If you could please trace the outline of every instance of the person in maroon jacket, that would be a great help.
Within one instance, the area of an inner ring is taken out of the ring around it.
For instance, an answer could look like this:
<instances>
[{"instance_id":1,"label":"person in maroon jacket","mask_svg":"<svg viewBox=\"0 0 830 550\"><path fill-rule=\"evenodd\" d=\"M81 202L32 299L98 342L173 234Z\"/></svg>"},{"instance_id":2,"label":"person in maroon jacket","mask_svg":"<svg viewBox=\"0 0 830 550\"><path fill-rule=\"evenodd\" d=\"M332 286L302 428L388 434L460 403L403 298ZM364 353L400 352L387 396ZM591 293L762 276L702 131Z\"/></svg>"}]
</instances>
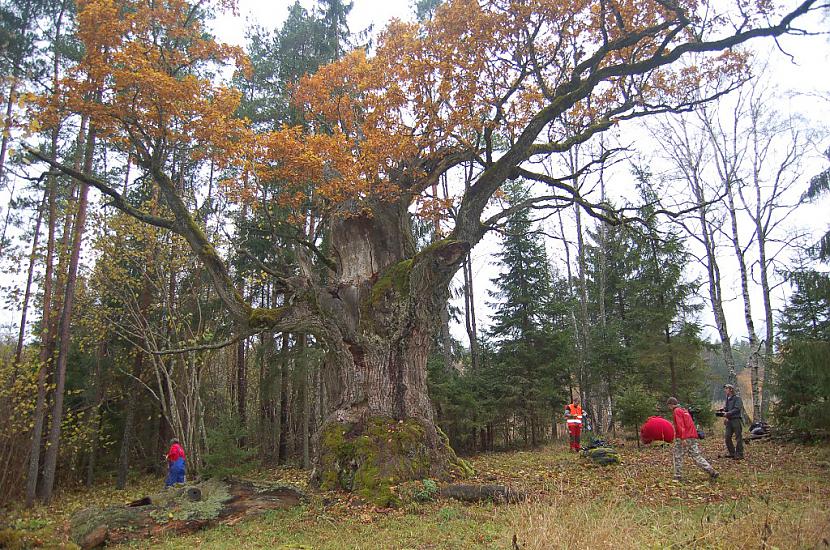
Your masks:
<instances>
[{"instance_id":1,"label":"person in maroon jacket","mask_svg":"<svg viewBox=\"0 0 830 550\"><path fill-rule=\"evenodd\" d=\"M699 468L707 472L712 480L717 479L718 473L701 454L698 445L698 433L690 414L687 410L679 406L678 400L674 397L670 397L667 401L667 405L672 409L675 429L675 444L673 452L674 466L674 479L679 482L682 478L682 466L684 454L688 454Z\"/></svg>"}]
</instances>

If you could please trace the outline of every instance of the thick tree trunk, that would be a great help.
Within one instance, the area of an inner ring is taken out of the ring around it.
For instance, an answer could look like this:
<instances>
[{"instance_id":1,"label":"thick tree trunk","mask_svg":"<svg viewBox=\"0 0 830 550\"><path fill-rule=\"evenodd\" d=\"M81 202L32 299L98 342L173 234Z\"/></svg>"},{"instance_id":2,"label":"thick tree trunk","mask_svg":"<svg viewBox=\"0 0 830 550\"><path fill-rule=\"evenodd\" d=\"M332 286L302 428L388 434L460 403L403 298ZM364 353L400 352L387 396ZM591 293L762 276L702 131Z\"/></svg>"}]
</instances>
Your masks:
<instances>
[{"instance_id":1,"label":"thick tree trunk","mask_svg":"<svg viewBox=\"0 0 830 550\"><path fill-rule=\"evenodd\" d=\"M375 208L372 217L354 216L340 220L332 232L332 246L342 262L338 273L337 296L320 297L324 319L330 320L320 335L336 359L343 391L335 409L327 418L317 435L319 452L315 466L315 478L326 488L340 487L356 491L376 504L388 504L394 500L389 485L405 480L447 476L453 471L463 467L436 426L426 384L426 361L435 331L439 326L440 309L446 306L449 279L470 248L462 242L440 241L417 254L406 209L395 204Z\"/></svg>"}]
</instances>

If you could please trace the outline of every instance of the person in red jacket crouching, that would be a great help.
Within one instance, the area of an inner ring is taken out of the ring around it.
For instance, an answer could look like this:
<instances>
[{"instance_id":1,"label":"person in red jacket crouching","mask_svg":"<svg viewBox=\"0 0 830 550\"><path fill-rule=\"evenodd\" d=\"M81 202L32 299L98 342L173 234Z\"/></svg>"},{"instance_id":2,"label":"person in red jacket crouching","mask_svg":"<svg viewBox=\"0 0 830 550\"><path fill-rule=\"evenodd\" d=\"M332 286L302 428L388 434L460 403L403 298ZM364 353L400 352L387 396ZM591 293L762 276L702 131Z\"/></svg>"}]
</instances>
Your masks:
<instances>
[{"instance_id":1,"label":"person in red jacket crouching","mask_svg":"<svg viewBox=\"0 0 830 550\"><path fill-rule=\"evenodd\" d=\"M662 441L670 444L675 439L675 432L672 423L665 419L659 416L653 416L648 418L641 428L640 433L640 439L643 444L649 444L655 441Z\"/></svg>"},{"instance_id":2,"label":"person in red jacket crouching","mask_svg":"<svg viewBox=\"0 0 830 550\"><path fill-rule=\"evenodd\" d=\"M674 465L674 479L679 482L682 478L682 464L684 455L688 454L699 468L707 472L712 480L717 479L718 473L701 454L698 445L698 433L690 414L687 410L679 406L678 400L674 397L670 397L667 401L667 405L672 409L675 429L675 444L673 453Z\"/></svg>"}]
</instances>

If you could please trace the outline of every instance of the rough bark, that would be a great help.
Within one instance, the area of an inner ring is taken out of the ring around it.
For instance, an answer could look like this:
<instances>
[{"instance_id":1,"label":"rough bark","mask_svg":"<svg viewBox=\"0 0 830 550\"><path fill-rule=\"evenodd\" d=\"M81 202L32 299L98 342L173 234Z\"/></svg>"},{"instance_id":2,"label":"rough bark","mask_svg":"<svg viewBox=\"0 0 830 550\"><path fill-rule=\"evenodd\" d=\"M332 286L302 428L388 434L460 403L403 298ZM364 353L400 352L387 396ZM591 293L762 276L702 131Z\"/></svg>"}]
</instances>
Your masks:
<instances>
[{"instance_id":1,"label":"rough bark","mask_svg":"<svg viewBox=\"0 0 830 550\"><path fill-rule=\"evenodd\" d=\"M432 338L439 325L440 309L446 305L449 278L468 252L468 244L452 241L439 241L416 255L407 210L399 204L378 205L371 216L343 218L332 232L334 249L341 262L336 294L320 301L323 317L331 322L321 336L336 357L342 390L339 403L327 418L318 434L319 457L315 466L315 478L326 488L340 487L356 491L368 499L380 504L390 504L389 484L419 477L446 477L459 468L459 462L435 424L426 386L426 361Z\"/></svg>"},{"instance_id":2,"label":"rough bark","mask_svg":"<svg viewBox=\"0 0 830 550\"><path fill-rule=\"evenodd\" d=\"M547 102L510 135L509 145L494 159L494 132L500 137L502 118L524 83L520 77L493 110L495 119L486 120L479 144L464 151L464 144L425 158L392 159L391 178L401 191L396 203L380 205L363 196L359 205L343 205L327 219L332 237L333 258L325 258L321 263L331 267L330 282L311 281L308 273L281 277L293 300L290 306L270 309L253 308L244 301L218 254L194 219L165 170L166 161L178 144L141 137L148 134L128 116L122 121L142 165L160 188L173 220L153 219L131 208L109 185L90 179L83 180L115 198L114 205L146 222L170 229L186 239L194 255L201 260L221 302L243 333L265 329L313 334L324 343L338 374L342 392L319 432L335 439L319 446L318 473L333 473L338 486L338 464L358 465L353 475L361 471L384 483L429 472L442 477L457 461L435 427L426 388L426 359L441 307L446 304L448 284L466 254L500 218L481 219L496 190L508 179L522 175L566 193L565 202L583 205L595 216L601 216L565 181L521 169L525 162L565 151L612 127L618 118L635 118L663 108L645 106L635 93L604 109L579 134L551 142L541 142L556 133L551 125L583 100L588 101L608 83L631 76L633 81L697 52L719 52L759 36L778 36L789 32L792 21L812 9L815 0L806 0L773 25L757 28L746 24L733 34L683 40L692 23L684 12L668 10L667 20L654 27L622 32L621 38L605 41L543 91ZM444 172L474 158L479 169L454 214L455 227L449 237L416 255L407 213L414 200ZM380 439L381 430L391 430L396 422L402 425L403 438ZM544 81L547 75L529 65L517 72ZM644 42L651 43L656 37L665 47L639 47ZM381 460L379 451L387 450L391 460ZM412 459L417 456L429 458L429 463ZM685 98L677 108L688 107Z\"/></svg>"}]
</instances>

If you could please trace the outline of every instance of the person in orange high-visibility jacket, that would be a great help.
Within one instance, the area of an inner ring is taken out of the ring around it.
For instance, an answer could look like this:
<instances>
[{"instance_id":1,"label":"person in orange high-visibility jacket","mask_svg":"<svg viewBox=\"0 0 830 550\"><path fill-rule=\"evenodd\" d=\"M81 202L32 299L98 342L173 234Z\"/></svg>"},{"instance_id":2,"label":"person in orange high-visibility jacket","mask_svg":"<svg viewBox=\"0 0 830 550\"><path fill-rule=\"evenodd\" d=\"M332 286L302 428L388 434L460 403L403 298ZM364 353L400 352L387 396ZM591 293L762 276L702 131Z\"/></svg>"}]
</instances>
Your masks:
<instances>
[{"instance_id":1,"label":"person in orange high-visibility jacket","mask_svg":"<svg viewBox=\"0 0 830 550\"><path fill-rule=\"evenodd\" d=\"M572 403L565 406L565 415L570 438L570 450L577 452L580 450L580 439L583 420L583 411L581 406L579 397L575 397Z\"/></svg>"}]
</instances>

